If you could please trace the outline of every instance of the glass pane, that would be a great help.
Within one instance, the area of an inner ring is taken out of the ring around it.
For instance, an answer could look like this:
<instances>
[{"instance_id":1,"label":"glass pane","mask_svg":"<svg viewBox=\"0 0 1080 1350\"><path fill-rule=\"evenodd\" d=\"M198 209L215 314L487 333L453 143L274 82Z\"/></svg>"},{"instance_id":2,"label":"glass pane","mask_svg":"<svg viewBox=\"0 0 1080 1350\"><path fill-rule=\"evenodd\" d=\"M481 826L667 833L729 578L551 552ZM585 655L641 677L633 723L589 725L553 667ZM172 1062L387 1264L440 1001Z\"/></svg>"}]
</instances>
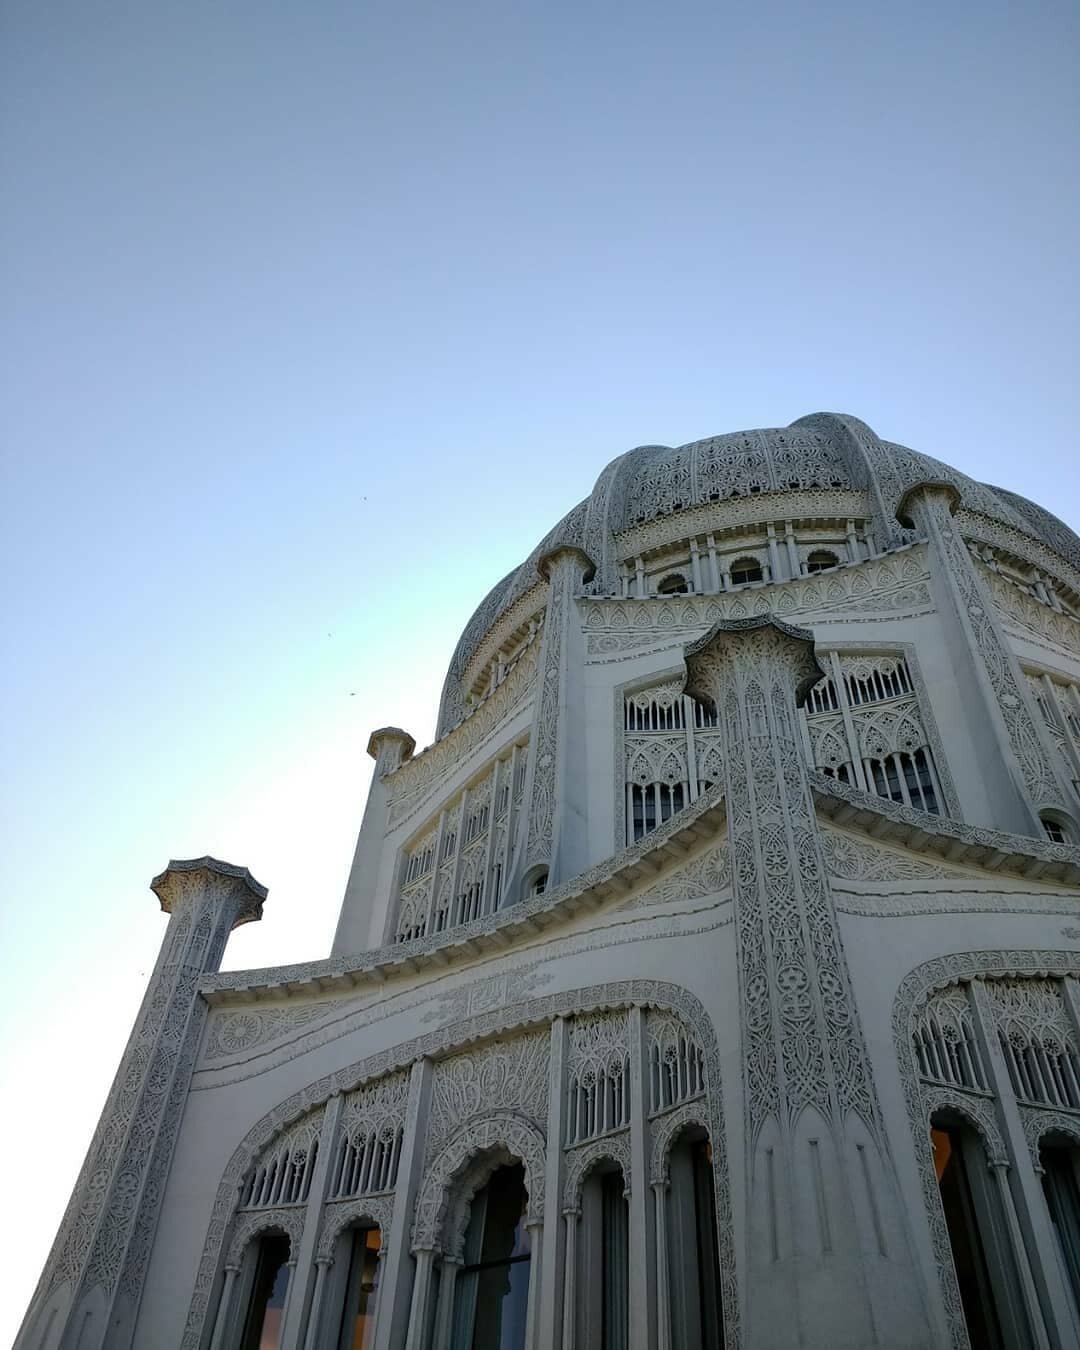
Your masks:
<instances>
[{"instance_id":1,"label":"glass pane","mask_svg":"<svg viewBox=\"0 0 1080 1350\"><path fill-rule=\"evenodd\" d=\"M996 1313L984 1246L979 1231L962 1149L962 1141L957 1130L933 1128L931 1132L934 1160L960 1294L971 1344L979 1350L1001 1350L1003 1343Z\"/></svg>"},{"instance_id":2,"label":"glass pane","mask_svg":"<svg viewBox=\"0 0 1080 1350\"><path fill-rule=\"evenodd\" d=\"M530 1269L530 1239L525 1223L527 1200L522 1166L501 1167L473 1199L465 1244L466 1263L458 1276L455 1305L455 1344L475 1350L524 1350Z\"/></svg>"},{"instance_id":3,"label":"glass pane","mask_svg":"<svg viewBox=\"0 0 1080 1350\"><path fill-rule=\"evenodd\" d=\"M242 1344L244 1350L279 1350L283 1314L290 1273L288 1264L289 1240L279 1235L261 1238Z\"/></svg>"},{"instance_id":4,"label":"glass pane","mask_svg":"<svg viewBox=\"0 0 1080 1350\"><path fill-rule=\"evenodd\" d=\"M379 1260L380 1234L378 1229L357 1230L353 1238L348 1281L338 1344L339 1350L369 1350L374 1342L375 1318L381 1264Z\"/></svg>"}]
</instances>

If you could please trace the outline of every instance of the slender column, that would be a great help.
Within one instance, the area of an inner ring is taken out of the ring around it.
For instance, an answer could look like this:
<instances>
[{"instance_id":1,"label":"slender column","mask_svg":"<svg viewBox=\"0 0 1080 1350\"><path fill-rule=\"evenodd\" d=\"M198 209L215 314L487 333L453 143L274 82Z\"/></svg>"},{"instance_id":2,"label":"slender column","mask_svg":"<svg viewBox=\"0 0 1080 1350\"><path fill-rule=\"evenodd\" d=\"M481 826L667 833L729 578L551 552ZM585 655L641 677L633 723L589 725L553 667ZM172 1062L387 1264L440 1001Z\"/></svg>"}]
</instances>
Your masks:
<instances>
[{"instance_id":1,"label":"slender column","mask_svg":"<svg viewBox=\"0 0 1080 1350\"><path fill-rule=\"evenodd\" d=\"M657 1313L657 1350L672 1350L671 1326L670 1286L667 1227L667 1199L668 1183L662 1180L652 1182L655 1212Z\"/></svg>"},{"instance_id":2,"label":"slender column","mask_svg":"<svg viewBox=\"0 0 1080 1350\"><path fill-rule=\"evenodd\" d=\"M463 1264L460 1259L444 1254L441 1265L435 1328L433 1339L433 1350L451 1350L451 1342L455 1293L457 1276Z\"/></svg>"},{"instance_id":3,"label":"slender column","mask_svg":"<svg viewBox=\"0 0 1080 1350\"><path fill-rule=\"evenodd\" d=\"M456 849L450 891L450 907L448 917L448 927L461 922L462 916L457 910L461 886L461 877L466 841L465 835L470 801L470 790L466 787L462 793L457 819L457 828Z\"/></svg>"},{"instance_id":4,"label":"slender column","mask_svg":"<svg viewBox=\"0 0 1080 1350\"><path fill-rule=\"evenodd\" d=\"M316 1276L304 1343L304 1350L316 1350L318 1340L327 1273L332 1264L331 1258L321 1257L316 1260Z\"/></svg>"},{"instance_id":5,"label":"slender column","mask_svg":"<svg viewBox=\"0 0 1080 1350\"><path fill-rule=\"evenodd\" d=\"M635 576L635 594L637 598L644 598L646 594L645 584L644 563L642 557L638 556L634 558Z\"/></svg>"},{"instance_id":6,"label":"slender column","mask_svg":"<svg viewBox=\"0 0 1080 1350\"><path fill-rule=\"evenodd\" d=\"M536 1219L526 1224L526 1228L529 1235L531 1256L525 1335L525 1350L541 1350L545 1343L539 1339L540 1323L539 1305L544 1286L544 1246L543 1242L544 1224L542 1220Z\"/></svg>"},{"instance_id":7,"label":"slender column","mask_svg":"<svg viewBox=\"0 0 1080 1350\"><path fill-rule=\"evenodd\" d=\"M693 588L696 593L701 593L703 589L700 554L697 538L691 538L689 542Z\"/></svg>"},{"instance_id":8,"label":"slender column","mask_svg":"<svg viewBox=\"0 0 1080 1350\"><path fill-rule=\"evenodd\" d=\"M984 587L973 560L951 515L961 500L955 488L945 483L920 483L906 492L896 513L904 523L912 517L920 533L925 535L940 564L931 568L932 583L944 623L956 629L957 639L947 644L959 686L971 694L964 701L978 725L971 728L981 748L994 739L1013 788L1000 798L1000 819L988 823L1043 838L1038 812L1045 807L1057 808L1071 818L1075 814L1070 785L1058 774L1050 734L1033 708L1033 696L1017 660L998 623L993 599Z\"/></svg>"},{"instance_id":9,"label":"slender column","mask_svg":"<svg viewBox=\"0 0 1080 1350\"><path fill-rule=\"evenodd\" d=\"M792 522L787 520L784 527L784 539L787 555L789 573L792 578L798 577L801 571L797 545Z\"/></svg>"},{"instance_id":10,"label":"slender column","mask_svg":"<svg viewBox=\"0 0 1080 1350\"><path fill-rule=\"evenodd\" d=\"M710 533L706 537L709 573L712 592L718 592L721 588L720 577L718 565L716 546L714 535Z\"/></svg>"},{"instance_id":11,"label":"slender column","mask_svg":"<svg viewBox=\"0 0 1080 1350\"><path fill-rule=\"evenodd\" d=\"M563 1292L562 1343L561 1350L575 1350L577 1319L577 1301L576 1282L577 1260L577 1237L580 1208L568 1208L563 1211L565 1226L565 1259Z\"/></svg>"},{"instance_id":12,"label":"slender column","mask_svg":"<svg viewBox=\"0 0 1080 1350\"><path fill-rule=\"evenodd\" d=\"M291 1256L287 1263L289 1274L286 1286L285 1298L283 1303L281 1323L283 1328L288 1322L291 1307L295 1305L294 1293L297 1281L296 1276L297 1259Z\"/></svg>"},{"instance_id":13,"label":"slender column","mask_svg":"<svg viewBox=\"0 0 1080 1350\"><path fill-rule=\"evenodd\" d=\"M694 702L684 694L682 700L686 740L689 797L691 802L696 801L700 791L696 755L694 716Z\"/></svg>"},{"instance_id":14,"label":"slender column","mask_svg":"<svg viewBox=\"0 0 1080 1350\"><path fill-rule=\"evenodd\" d=\"M833 683L841 713L849 752L857 786L864 791L872 791L867 782L857 735L843 674L842 664L838 653L834 650L829 653L829 673Z\"/></svg>"},{"instance_id":15,"label":"slender column","mask_svg":"<svg viewBox=\"0 0 1080 1350\"><path fill-rule=\"evenodd\" d=\"M433 931L435 907L438 891L447 816L444 808L439 812L435 841L435 850L426 909L426 933L430 935Z\"/></svg>"},{"instance_id":16,"label":"slender column","mask_svg":"<svg viewBox=\"0 0 1080 1350\"><path fill-rule=\"evenodd\" d=\"M433 1275L435 1252L432 1248L421 1248L414 1251L416 1265L413 1285L407 1337L405 1342L406 1350L425 1350L424 1344L427 1327L430 1319L434 1289Z\"/></svg>"},{"instance_id":17,"label":"slender column","mask_svg":"<svg viewBox=\"0 0 1080 1350\"><path fill-rule=\"evenodd\" d=\"M776 537L775 525L770 521L767 525L767 543L770 565L770 580L776 582L783 580L784 578L780 563L779 547Z\"/></svg>"},{"instance_id":18,"label":"slender column","mask_svg":"<svg viewBox=\"0 0 1080 1350\"><path fill-rule=\"evenodd\" d=\"M655 1270L653 1255L655 1247L654 1217L649 1199L649 1145L647 1073L648 1051L645 1013L641 1007L635 1006L628 1010L628 1034L630 1057L630 1139L631 1167L629 1209L630 1350L655 1350L656 1301Z\"/></svg>"},{"instance_id":19,"label":"slender column","mask_svg":"<svg viewBox=\"0 0 1080 1350\"><path fill-rule=\"evenodd\" d=\"M567 1132L566 1067L568 1044L568 1025L564 1017L556 1016L551 1023L549 1049L548 1117L546 1134L547 1146L545 1166L545 1204L553 1220L542 1229L542 1283L540 1287L538 1346L545 1350L559 1350L561 1296L563 1288L565 1253L560 1250L559 1224L555 1221L565 1181L565 1156L563 1144Z\"/></svg>"},{"instance_id":20,"label":"slender column","mask_svg":"<svg viewBox=\"0 0 1080 1350\"><path fill-rule=\"evenodd\" d=\"M308 1288L311 1282L324 1205L329 1191L333 1161L336 1157L338 1134L344 1103L343 1094L334 1093L325 1107L315 1168L308 1194L303 1231L298 1249L293 1255L296 1265L289 1287L289 1306L292 1311L291 1319L283 1315L280 1350L299 1350L303 1343L303 1331ZM301 1292L294 1296L294 1291L299 1284Z\"/></svg>"},{"instance_id":21,"label":"slender column","mask_svg":"<svg viewBox=\"0 0 1080 1350\"><path fill-rule=\"evenodd\" d=\"M430 1098L431 1060L414 1061L411 1070L403 1140L389 1234L382 1235L382 1250L385 1254L382 1284L386 1293L380 1295L380 1314L376 1323L374 1350L402 1350L410 1323L410 1263L409 1248L412 1218L422 1171L426 1120ZM418 1257L416 1280L419 1281L420 1262Z\"/></svg>"},{"instance_id":22,"label":"slender column","mask_svg":"<svg viewBox=\"0 0 1080 1350\"><path fill-rule=\"evenodd\" d=\"M1038 1350L1049 1350L1050 1343L1035 1288L1029 1257L1025 1245L1008 1179L1009 1164L1002 1159L990 1164L999 1190L1001 1205L1020 1280L1028 1322ZM1073 1342L1071 1328L1069 1340L1058 1344L1071 1346ZM1056 1251L1053 1255L1054 1265L1059 1264Z\"/></svg>"},{"instance_id":23,"label":"slender column","mask_svg":"<svg viewBox=\"0 0 1080 1350\"><path fill-rule=\"evenodd\" d=\"M63 1221L15 1345L21 1350L37 1345L37 1317L52 1293L63 1284L72 1290L64 1323L54 1326L56 1344L81 1350L124 1350L133 1343L137 1313L176 1139L207 1011L197 989L204 976L217 970L232 928L260 918L266 891L244 869L208 858L174 862L150 885L169 921L153 973Z\"/></svg>"},{"instance_id":24,"label":"slender column","mask_svg":"<svg viewBox=\"0 0 1080 1350\"><path fill-rule=\"evenodd\" d=\"M731 589L730 564L726 556L721 556L718 561L720 580L719 590L726 591Z\"/></svg>"},{"instance_id":25,"label":"slender column","mask_svg":"<svg viewBox=\"0 0 1080 1350\"><path fill-rule=\"evenodd\" d=\"M853 563L858 563L861 559L861 552L854 520L847 520L846 537L849 561Z\"/></svg>"},{"instance_id":26,"label":"slender column","mask_svg":"<svg viewBox=\"0 0 1080 1350\"><path fill-rule=\"evenodd\" d=\"M1056 1350L1071 1346L1073 1333L1068 1294L1064 1284L1056 1243L1039 1179L1035 1172L997 1030L993 1003L984 983L976 979L970 983L976 1036L984 1063L989 1069L991 1090L995 1093L999 1118L1011 1167L997 1167L998 1179L1009 1199L1007 1214L1016 1258L1024 1283L1026 1301L1035 1305L1029 1309L1031 1324L1045 1330L1040 1344L1050 1343Z\"/></svg>"},{"instance_id":27,"label":"slender column","mask_svg":"<svg viewBox=\"0 0 1080 1350\"><path fill-rule=\"evenodd\" d=\"M224 1282L219 1302L211 1343L210 1350L222 1350L225 1335L230 1316L232 1300L236 1278L240 1268L231 1264L225 1267Z\"/></svg>"}]
</instances>

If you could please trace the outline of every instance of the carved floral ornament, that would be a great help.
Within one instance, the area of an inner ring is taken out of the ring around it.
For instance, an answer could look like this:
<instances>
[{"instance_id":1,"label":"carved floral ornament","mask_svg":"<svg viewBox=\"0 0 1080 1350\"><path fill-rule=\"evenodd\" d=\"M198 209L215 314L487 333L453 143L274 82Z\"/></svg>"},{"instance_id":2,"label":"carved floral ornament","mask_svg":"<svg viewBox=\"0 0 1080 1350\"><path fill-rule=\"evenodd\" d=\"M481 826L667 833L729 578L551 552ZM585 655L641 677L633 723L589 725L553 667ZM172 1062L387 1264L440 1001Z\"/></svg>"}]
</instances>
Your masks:
<instances>
[{"instance_id":1,"label":"carved floral ornament","mask_svg":"<svg viewBox=\"0 0 1080 1350\"><path fill-rule=\"evenodd\" d=\"M198 1350L216 1276L239 1231L234 1217L241 1184L259 1158L273 1152L276 1141L301 1117L318 1108L335 1092L352 1093L421 1058L436 1059L435 1068L467 1055L475 1062L488 1051L500 1053L516 1039L544 1041L553 1018L617 1011L635 1006L663 1010L693 1029L704 1056L709 1094L693 1103L713 1142L713 1171L722 1275L726 1344L739 1344L739 1309L733 1221L722 1097L719 1047L707 1012L694 996L680 987L644 979L572 990L498 1007L379 1053L310 1084L255 1123L234 1153L219 1183L180 1350ZM514 1156L525 1163L532 1219L543 1217L545 1129L535 1115L546 1121L546 1104L537 1099L538 1088L525 1083L517 1103L476 1117L451 1136L427 1168L416 1213L416 1237L435 1246L444 1239L453 1247L464 1232L469 1201L484 1179L483 1168ZM343 1217L346 1205L335 1201L324 1207L319 1246L321 1260L332 1255L331 1225L338 1231L357 1218L389 1219L389 1208L374 1196L349 1201L351 1217ZM606 1156L619 1163L629 1179L628 1132L571 1149L567 1157L590 1155L593 1166ZM464 1077L479 1092L487 1077L470 1070ZM273 1220L276 1211L264 1210L242 1218ZM513 1087L504 1078L506 1099L512 1101ZM410 1095L409 1114L416 1110L417 1094ZM458 1097L447 1097L447 1104L462 1105ZM626 1139L625 1153L616 1140ZM415 1129L415 1117L404 1128Z\"/></svg>"},{"instance_id":2,"label":"carved floral ornament","mask_svg":"<svg viewBox=\"0 0 1080 1350\"><path fill-rule=\"evenodd\" d=\"M1007 950L958 953L934 958L913 969L901 982L893 1006L893 1045L907 1109L935 1261L940 1274L940 1288L953 1348L967 1350L969 1340L935 1168L930 1138L930 1121L935 1111L948 1110L963 1117L981 1135L992 1166L1008 1166L1008 1158L991 1094L922 1079L914 1050L919 1022L932 998L960 983L981 979L1040 980L1080 974L1080 960L1075 952L1061 951ZM1037 1160L1038 1140L1059 1127L1064 1113L1020 1107L1026 1136ZM1045 1128L1035 1123L1033 1117L1043 1117Z\"/></svg>"}]
</instances>

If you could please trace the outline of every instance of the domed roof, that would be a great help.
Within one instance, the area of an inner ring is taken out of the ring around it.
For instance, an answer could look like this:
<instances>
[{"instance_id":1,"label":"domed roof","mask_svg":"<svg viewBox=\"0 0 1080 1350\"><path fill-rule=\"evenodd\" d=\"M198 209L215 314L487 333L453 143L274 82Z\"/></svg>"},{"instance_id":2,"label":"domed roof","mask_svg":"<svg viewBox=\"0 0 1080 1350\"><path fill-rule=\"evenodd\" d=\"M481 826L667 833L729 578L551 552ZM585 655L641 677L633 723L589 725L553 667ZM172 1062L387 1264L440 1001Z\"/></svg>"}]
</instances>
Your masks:
<instances>
[{"instance_id":1,"label":"domed roof","mask_svg":"<svg viewBox=\"0 0 1080 1350\"><path fill-rule=\"evenodd\" d=\"M563 544L583 549L596 564L596 576L586 589L593 593L614 593L618 585L615 537L654 519L736 498L818 490L854 490L867 493L874 532L880 548L901 543L911 536L897 521L896 510L906 489L928 479L948 482L957 487L963 507L1006 524L1040 542L1074 567L1080 567L1080 538L1047 510L1013 493L983 484L927 455L879 438L866 424L846 414L819 413L800 419L790 426L728 433L675 447L651 445L637 447L612 460L600 474L590 496L573 508L540 542L526 560L491 590L469 621L454 652L443 693L438 732L441 737L467 710L459 678L492 623L537 581L537 564L544 554Z\"/></svg>"}]
</instances>

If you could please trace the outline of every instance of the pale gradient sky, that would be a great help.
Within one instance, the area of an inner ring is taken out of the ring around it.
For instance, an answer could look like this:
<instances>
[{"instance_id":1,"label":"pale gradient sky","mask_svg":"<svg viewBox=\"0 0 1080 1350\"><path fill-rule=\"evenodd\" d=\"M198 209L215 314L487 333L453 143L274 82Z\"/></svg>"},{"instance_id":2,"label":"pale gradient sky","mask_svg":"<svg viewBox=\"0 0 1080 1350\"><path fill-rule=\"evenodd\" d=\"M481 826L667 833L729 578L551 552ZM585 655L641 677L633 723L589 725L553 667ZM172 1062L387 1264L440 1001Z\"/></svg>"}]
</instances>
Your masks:
<instances>
[{"instance_id":1,"label":"pale gradient sky","mask_svg":"<svg viewBox=\"0 0 1080 1350\"><path fill-rule=\"evenodd\" d=\"M0 1344L13 1336L60 1218L165 928L146 884L172 858L210 853L246 865L271 889L264 922L239 931L225 958L234 967L319 957L328 951L369 777L367 732L392 722L430 740L442 672L473 606L627 447L784 423L819 409L852 411L880 432L1038 500L1080 527L1077 463L1078 191L1080 12L1074 3L739 4L573 3L56 3L4 4L0 64L4 572L7 654L1 670L4 724L0 1157L7 1159Z\"/></svg>"}]
</instances>

